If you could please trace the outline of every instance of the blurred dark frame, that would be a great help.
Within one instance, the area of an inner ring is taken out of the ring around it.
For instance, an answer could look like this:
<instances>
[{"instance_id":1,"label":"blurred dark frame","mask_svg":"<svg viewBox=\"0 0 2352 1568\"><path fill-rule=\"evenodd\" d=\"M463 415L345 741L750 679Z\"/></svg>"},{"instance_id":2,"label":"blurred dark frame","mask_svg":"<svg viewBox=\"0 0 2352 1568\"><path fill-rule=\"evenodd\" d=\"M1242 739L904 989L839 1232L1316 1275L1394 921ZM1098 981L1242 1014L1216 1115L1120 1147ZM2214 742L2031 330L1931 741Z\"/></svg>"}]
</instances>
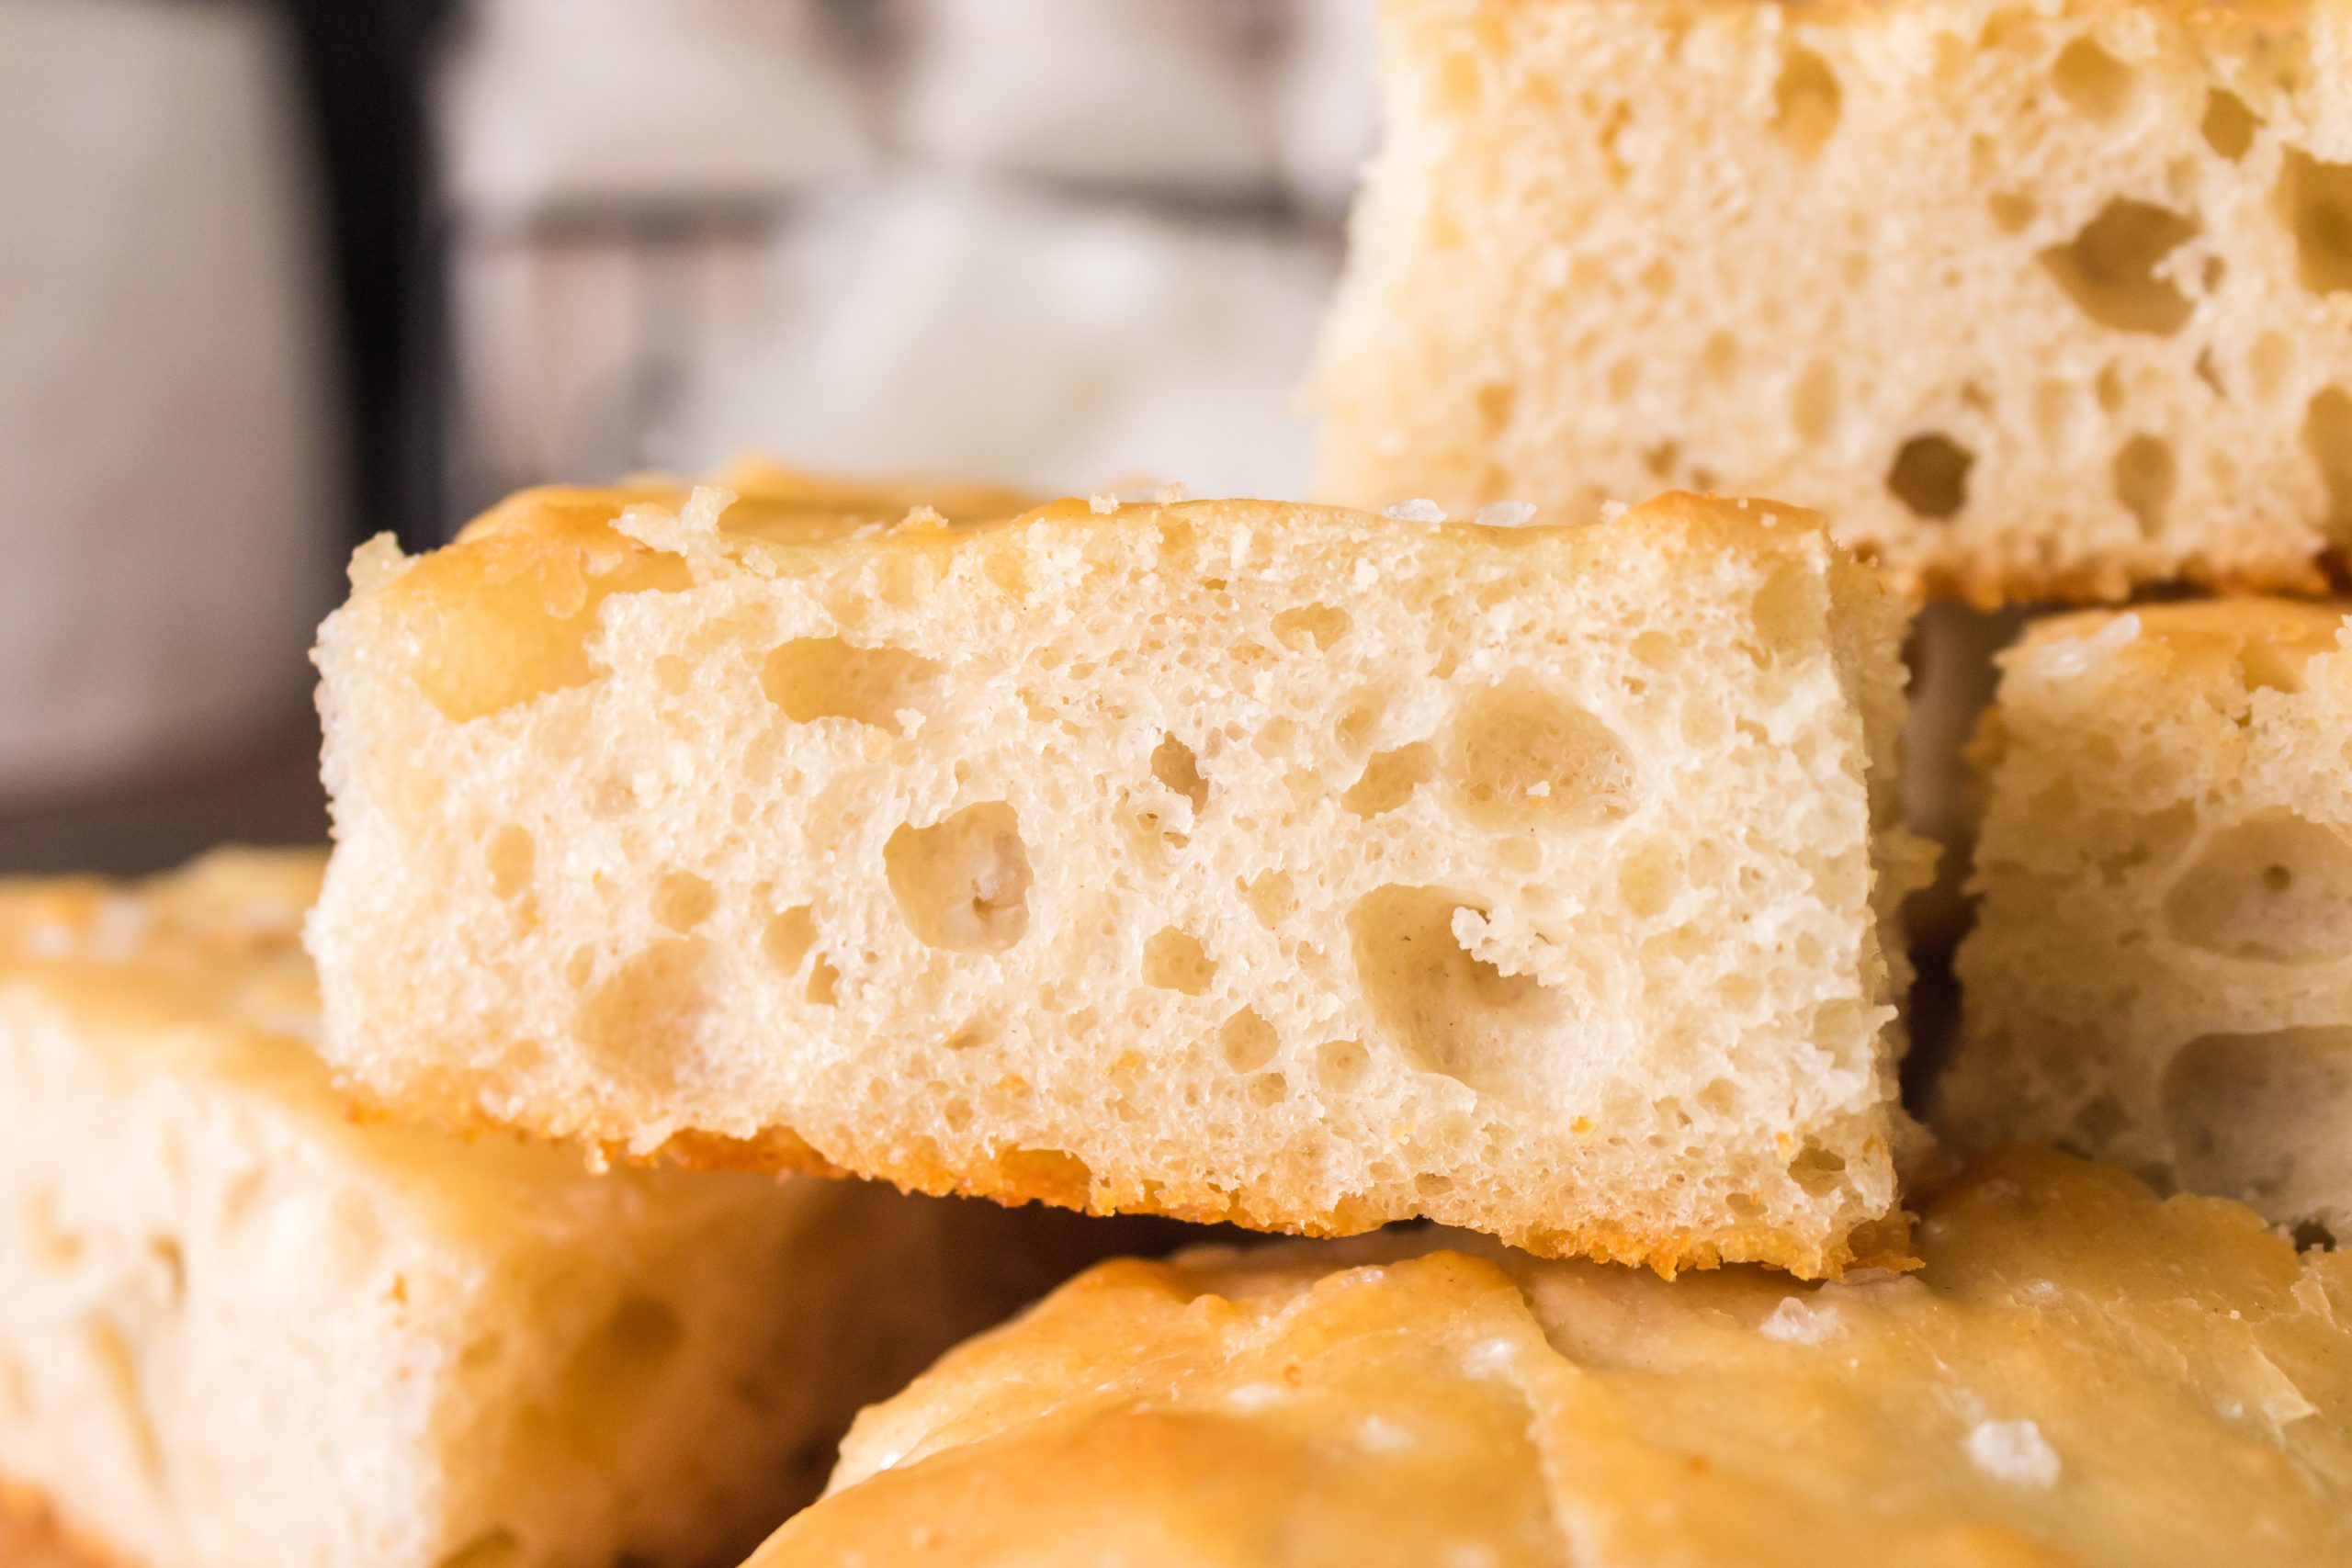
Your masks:
<instances>
[{"instance_id":1,"label":"blurred dark frame","mask_svg":"<svg viewBox=\"0 0 2352 1568\"><path fill-rule=\"evenodd\" d=\"M304 69L306 95L324 180L350 429L349 514L361 536L390 528L413 551L439 542L444 527L435 397L444 349L445 297L427 96L431 62L456 7L451 0L281 0L290 14Z\"/></svg>"}]
</instances>

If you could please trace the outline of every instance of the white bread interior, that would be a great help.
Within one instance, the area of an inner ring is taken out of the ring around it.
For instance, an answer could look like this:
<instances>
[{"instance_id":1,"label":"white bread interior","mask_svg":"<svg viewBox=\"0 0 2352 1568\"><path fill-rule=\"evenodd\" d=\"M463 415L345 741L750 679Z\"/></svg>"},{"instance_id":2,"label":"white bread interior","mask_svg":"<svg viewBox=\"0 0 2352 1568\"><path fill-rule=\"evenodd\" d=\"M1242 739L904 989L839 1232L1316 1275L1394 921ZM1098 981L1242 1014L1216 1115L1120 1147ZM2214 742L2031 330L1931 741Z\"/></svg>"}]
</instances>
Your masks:
<instances>
[{"instance_id":1,"label":"white bread interior","mask_svg":"<svg viewBox=\"0 0 2352 1568\"><path fill-rule=\"evenodd\" d=\"M827 526L710 491L687 503L523 496L434 556L369 546L318 651L338 846L310 938L323 975L329 1055L358 1094L402 1112L579 1139L623 1152L822 1166L943 1190L1325 1233L1430 1214L1534 1247L1678 1266L1759 1258L1815 1274L1840 1268L1894 1205L1892 905L1918 874L1894 779L1903 613L1805 513L1768 504L1668 497L1595 528L1506 527L1257 502L1063 502L988 525Z\"/></svg>"},{"instance_id":2,"label":"white bread interior","mask_svg":"<svg viewBox=\"0 0 2352 1568\"><path fill-rule=\"evenodd\" d=\"M724 1568L816 1490L853 1410L1048 1281L1007 1213L853 1183L676 1170L589 1173L573 1152L351 1120L311 1050L317 1001L298 931L321 874L321 854L223 852L143 886L85 880L0 884L0 1491L32 1495L106 1562L158 1568L607 1568L616 1562Z\"/></svg>"},{"instance_id":3,"label":"white bread interior","mask_svg":"<svg viewBox=\"0 0 2352 1568\"><path fill-rule=\"evenodd\" d=\"M2309 591L2352 541L2352 12L2339 3L2174 4L2165 0L1388 0L1381 13L1386 136L1355 216L1349 271L1320 357L1321 486L1329 499L1361 504L1421 495L1460 511L1510 498L1574 516L1669 485L1780 497L1826 512L1841 537L1916 586L1977 599L2119 597L2135 583L2177 581Z\"/></svg>"},{"instance_id":4,"label":"white bread interior","mask_svg":"<svg viewBox=\"0 0 2352 1568\"><path fill-rule=\"evenodd\" d=\"M2240 1198L2273 1221L2352 1240L2352 659L2344 604L2250 599L2143 606L2127 614L2090 612L2040 621L2004 662L1999 696L1976 745L1986 805L1973 873L1979 922L1956 960L1964 995L1962 1050L1945 1081L1939 1122L1963 1146L2021 1137L2052 1142L2127 1166L2160 1185Z\"/></svg>"}]
</instances>

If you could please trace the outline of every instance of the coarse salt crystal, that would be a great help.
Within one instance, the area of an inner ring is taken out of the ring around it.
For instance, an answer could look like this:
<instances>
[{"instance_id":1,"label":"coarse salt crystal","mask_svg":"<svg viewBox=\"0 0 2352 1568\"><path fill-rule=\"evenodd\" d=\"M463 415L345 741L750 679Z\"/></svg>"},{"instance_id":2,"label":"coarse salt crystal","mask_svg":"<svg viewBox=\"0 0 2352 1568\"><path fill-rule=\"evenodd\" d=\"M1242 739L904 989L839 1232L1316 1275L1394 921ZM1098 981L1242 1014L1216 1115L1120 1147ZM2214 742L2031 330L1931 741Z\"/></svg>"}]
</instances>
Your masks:
<instances>
[{"instance_id":1,"label":"coarse salt crystal","mask_svg":"<svg viewBox=\"0 0 2352 1568\"><path fill-rule=\"evenodd\" d=\"M1538 510L1532 502L1506 501L1488 503L1480 507L1474 520L1481 526L1509 528L1522 526L1533 520Z\"/></svg>"},{"instance_id":2,"label":"coarse salt crystal","mask_svg":"<svg viewBox=\"0 0 2352 1568\"><path fill-rule=\"evenodd\" d=\"M2063 1466L2058 1455L2031 1419L1979 1422L1969 1433L1966 1445L1971 1460L1984 1472L2008 1483L2046 1489L2056 1484Z\"/></svg>"},{"instance_id":3,"label":"coarse salt crystal","mask_svg":"<svg viewBox=\"0 0 2352 1568\"><path fill-rule=\"evenodd\" d=\"M1434 501L1427 499L1411 499L1393 503L1384 508L1384 515L1394 521L1430 524L1447 522L1447 514Z\"/></svg>"},{"instance_id":4,"label":"coarse salt crystal","mask_svg":"<svg viewBox=\"0 0 2352 1568\"><path fill-rule=\"evenodd\" d=\"M1610 500L1602 502L1600 508L1600 520L1604 523L1613 523L1629 509L1628 504L1621 501Z\"/></svg>"},{"instance_id":5,"label":"coarse salt crystal","mask_svg":"<svg viewBox=\"0 0 2352 1568\"><path fill-rule=\"evenodd\" d=\"M1090 511L1096 515L1111 515L1118 510L1119 502L1114 497L1098 492L1090 494L1088 501Z\"/></svg>"}]
</instances>

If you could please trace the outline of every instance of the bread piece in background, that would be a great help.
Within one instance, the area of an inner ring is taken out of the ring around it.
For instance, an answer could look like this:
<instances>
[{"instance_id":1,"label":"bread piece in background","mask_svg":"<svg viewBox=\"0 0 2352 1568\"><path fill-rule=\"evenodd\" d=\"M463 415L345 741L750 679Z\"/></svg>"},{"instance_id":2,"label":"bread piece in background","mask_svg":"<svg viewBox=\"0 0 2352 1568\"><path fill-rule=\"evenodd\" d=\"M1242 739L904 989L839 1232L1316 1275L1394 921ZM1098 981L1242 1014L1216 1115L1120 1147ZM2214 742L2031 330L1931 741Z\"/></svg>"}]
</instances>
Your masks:
<instances>
[{"instance_id":1,"label":"bread piece in background","mask_svg":"<svg viewBox=\"0 0 2352 1568\"><path fill-rule=\"evenodd\" d=\"M322 964L330 1057L360 1093L399 1113L581 1140L622 1153L849 1169L917 1188L1332 1234L1427 1214L1529 1246L1676 1267L1758 1258L1818 1275L1896 1242L1876 1225L1894 1206L1894 908L1919 869L1893 773L1904 613L1801 511L1670 496L1588 530L1475 525L1250 502L1062 502L1001 524L954 528L929 513L820 543L784 541L764 505L707 491L684 509L522 499L433 556L368 546L318 652L338 846L310 941Z\"/></svg>"},{"instance_id":2,"label":"bread piece in background","mask_svg":"<svg viewBox=\"0 0 2352 1568\"><path fill-rule=\"evenodd\" d=\"M673 1170L589 1174L575 1153L350 1120L311 1051L317 1002L298 929L320 879L320 854L223 852L145 886L74 881L0 883L0 1102L10 1109L0 1171L0 1488L45 1498L73 1539L114 1562L161 1568L578 1568L730 1562L818 1488L848 1416L951 1344L1116 1244L1038 1214L913 1198L865 1184Z\"/></svg>"},{"instance_id":3,"label":"bread piece in background","mask_svg":"<svg viewBox=\"0 0 2352 1568\"><path fill-rule=\"evenodd\" d=\"M2246 598L2077 614L2037 622L2004 663L1999 697L1977 746L1987 800L1973 871L1979 923L1959 950L1964 1035L1938 1113L1943 1130L1971 1147L2016 1137L2047 1140L2128 1166L2160 1184L2241 1198L2270 1219L2352 1239L2352 794L2345 784L2352 728L2352 657L2344 649L2346 605Z\"/></svg>"},{"instance_id":4,"label":"bread piece in background","mask_svg":"<svg viewBox=\"0 0 2352 1568\"><path fill-rule=\"evenodd\" d=\"M2135 584L2176 581L2308 590L2352 538L2352 66L2337 5L2178 6L2150 0L1902 0L1754 5L1745 0L1391 0L1382 14L1386 138L1354 220L1355 249L1320 357L1321 484L1329 499L1363 503L1422 494L1462 511L1501 498L1542 502L1570 517L1671 484L1779 496L1825 511L1845 540L1926 590L1977 599L2120 597Z\"/></svg>"},{"instance_id":5,"label":"bread piece in background","mask_svg":"<svg viewBox=\"0 0 2352 1568\"><path fill-rule=\"evenodd\" d=\"M1671 1282L1590 1263L1544 1263L1443 1232L1103 1265L1011 1325L956 1350L902 1394L861 1415L827 1495L755 1553L748 1568L863 1562L970 1567L1114 1562L1138 1568L1337 1563L1809 1568L1826 1561L1963 1568L2199 1568L2221 1562L2352 1564L2352 1256L2296 1252L2241 1206L2201 1198L2161 1201L2126 1174L2020 1147L1985 1160L1927 1209L1922 1271L1809 1287L1746 1269Z\"/></svg>"}]
</instances>

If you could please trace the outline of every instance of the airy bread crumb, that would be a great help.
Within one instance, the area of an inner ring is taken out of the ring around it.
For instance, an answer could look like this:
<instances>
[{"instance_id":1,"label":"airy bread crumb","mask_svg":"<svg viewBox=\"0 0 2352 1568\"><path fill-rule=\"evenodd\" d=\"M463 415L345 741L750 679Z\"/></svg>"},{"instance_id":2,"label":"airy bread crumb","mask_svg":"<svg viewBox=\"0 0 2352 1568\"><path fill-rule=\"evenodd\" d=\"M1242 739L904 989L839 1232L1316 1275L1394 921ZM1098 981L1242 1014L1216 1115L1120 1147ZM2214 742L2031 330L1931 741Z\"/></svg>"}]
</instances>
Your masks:
<instances>
[{"instance_id":1,"label":"airy bread crumb","mask_svg":"<svg viewBox=\"0 0 2352 1568\"><path fill-rule=\"evenodd\" d=\"M1391 0L1380 13L1387 135L1353 218L1353 245L1317 370L1323 493L1355 505L1422 495L1458 516L1506 496L1543 502L1555 517L1590 516L1604 498L1672 486L1774 495L1825 511L1842 538L1915 587L1976 599L2120 597L2135 584L2172 581L2311 591L2352 543L2352 62L2335 6L1984 0Z\"/></svg>"},{"instance_id":2,"label":"airy bread crumb","mask_svg":"<svg viewBox=\"0 0 2352 1568\"><path fill-rule=\"evenodd\" d=\"M1265 502L1057 503L1006 522L843 532L706 491L677 510L631 495L521 497L434 556L368 546L318 651L338 847L311 937L324 978L328 1054L356 1091L389 1110L613 1147L859 1171L913 1187L1330 1234L1430 1214L1529 1246L1676 1267L1760 1258L1815 1275L1886 1247L1894 1198L1893 910L1920 860L1896 821L1902 610L1801 511L1669 496L1595 529L1443 525Z\"/></svg>"},{"instance_id":3,"label":"airy bread crumb","mask_svg":"<svg viewBox=\"0 0 2352 1568\"><path fill-rule=\"evenodd\" d=\"M1963 990L1962 1045L1945 1084L1939 1123L1968 1147L2019 1137L2052 1142L2124 1165L2161 1185L2239 1198L2272 1220L2352 1240L2352 795L2345 784L2352 731L2352 657L2345 605L2254 599L2161 604L2041 620L2003 661L1998 700L1976 742L1986 797L1973 882L1981 913L1956 962Z\"/></svg>"},{"instance_id":4,"label":"airy bread crumb","mask_svg":"<svg viewBox=\"0 0 2352 1568\"><path fill-rule=\"evenodd\" d=\"M464 1143L417 1127L353 1122L311 1051L316 997L298 931L322 872L319 853L221 852L156 882L0 882L0 1100L11 1112L0 1150L0 1490L43 1496L74 1539L108 1561L160 1568L599 1568L621 1561L684 1568L732 1561L814 1492L852 1412L1100 1247L1035 1239L1035 1217L904 1196L871 1185L668 1170L589 1175L577 1155L492 1134Z\"/></svg>"}]
</instances>

